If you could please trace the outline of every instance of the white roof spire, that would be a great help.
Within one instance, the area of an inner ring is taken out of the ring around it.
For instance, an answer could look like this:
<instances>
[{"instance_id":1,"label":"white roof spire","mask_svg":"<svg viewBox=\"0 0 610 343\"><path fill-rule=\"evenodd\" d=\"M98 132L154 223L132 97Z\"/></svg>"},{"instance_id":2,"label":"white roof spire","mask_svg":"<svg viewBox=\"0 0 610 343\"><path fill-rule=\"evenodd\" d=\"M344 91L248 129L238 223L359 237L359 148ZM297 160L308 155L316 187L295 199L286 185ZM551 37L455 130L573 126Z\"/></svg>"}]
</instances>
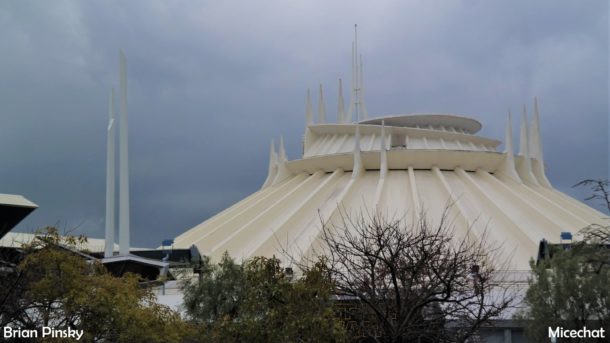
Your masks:
<instances>
[{"instance_id":1,"label":"white roof spire","mask_svg":"<svg viewBox=\"0 0 610 343\"><path fill-rule=\"evenodd\" d=\"M513 148L512 129L512 117L510 109L508 113L507 123L505 131L505 148L504 152L505 156L503 161L498 170L503 174L520 183L522 183L516 171L515 164Z\"/></svg>"},{"instance_id":2,"label":"white roof spire","mask_svg":"<svg viewBox=\"0 0 610 343\"><path fill-rule=\"evenodd\" d=\"M529 146L529 135L527 121L527 110L525 105L523 106L522 119L520 133L520 144L519 155L524 156L529 158L530 157Z\"/></svg>"},{"instance_id":3,"label":"white roof spire","mask_svg":"<svg viewBox=\"0 0 610 343\"><path fill-rule=\"evenodd\" d=\"M274 180L277 173L278 156L275 150L275 146L273 138L271 141L270 148L268 175L262 187L263 188L270 186L273 181Z\"/></svg>"},{"instance_id":4,"label":"white roof spire","mask_svg":"<svg viewBox=\"0 0 610 343\"><path fill-rule=\"evenodd\" d=\"M355 26L355 38L352 47L352 87L348 117L351 121L353 117L357 121L365 120L368 116L365 106L364 101L362 74L363 74L362 67L362 59L358 51L358 47L357 24Z\"/></svg>"},{"instance_id":5,"label":"white roof spire","mask_svg":"<svg viewBox=\"0 0 610 343\"><path fill-rule=\"evenodd\" d=\"M323 87L321 83L319 86L318 111L318 123L322 124L326 123L326 113L324 100L323 93Z\"/></svg>"},{"instance_id":6,"label":"white roof spire","mask_svg":"<svg viewBox=\"0 0 610 343\"><path fill-rule=\"evenodd\" d=\"M531 156L534 158L543 161L541 142L540 137L539 118L539 114L537 98L535 96L534 101L534 112L531 124L530 137L530 142Z\"/></svg>"},{"instance_id":7,"label":"white roof spire","mask_svg":"<svg viewBox=\"0 0 610 343\"><path fill-rule=\"evenodd\" d=\"M277 172L273 180L272 185L276 184L285 180L293 175L287 166L287 162L288 162L285 149L284 144L283 136L280 136L279 147L279 153L277 165Z\"/></svg>"},{"instance_id":8,"label":"white roof spire","mask_svg":"<svg viewBox=\"0 0 610 343\"><path fill-rule=\"evenodd\" d=\"M526 106L524 104L523 110L521 126L520 137L520 148L519 155L521 156L521 160L518 166L518 171L520 178L524 181L534 184L538 184L538 183L532 172L529 137Z\"/></svg>"},{"instance_id":9,"label":"white roof spire","mask_svg":"<svg viewBox=\"0 0 610 343\"><path fill-rule=\"evenodd\" d=\"M279 145L279 162L285 162L287 161L287 157L284 145L283 135L280 136Z\"/></svg>"},{"instance_id":10,"label":"white roof spire","mask_svg":"<svg viewBox=\"0 0 610 343\"><path fill-rule=\"evenodd\" d=\"M107 159L106 182L106 207L105 230L105 244L104 257L113 257L115 237L114 238L115 228L115 147L115 114L114 91L112 87L109 98L109 121L107 129Z\"/></svg>"},{"instance_id":11,"label":"white roof spire","mask_svg":"<svg viewBox=\"0 0 610 343\"><path fill-rule=\"evenodd\" d=\"M306 125L308 126L313 124L313 113L311 99L310 89L308 87L307 91L306 110Z\"/></svg>"},{"instance_id":12,"label":"white roof spire","mask_svg":"<svg viewBox=\"0 0 610 343\"><path fill-rule=\"evenodd\" d=\"M543 155L541 138L540 131L540 125L538 103L536 96L534 99L534 114L532 120L530 135L530 146L532 150L531 154L534 159L532 161L532 166L533 172L537 179L540 184L549 188L553 188L546 176L545 171Z\"/></svg>"},{"instance_id":13,"label":"white roof spire","mask_svg":"<svg viewBox=\"0 0 610 343\"><path fill-rule=\"evenodd\" d=\"M341 124L346 122L345 117L345 108L343 94L342 80L343 79L339 78L339 83L338 100L338 104L337 121L340 125Z\"/></svg>"},{"instance_id":14,"label":"white roof spire","mask_svg":"<svg viewBox=\"0 0 610 343\"><path fill-rule=\"evenodd\" d=\"M129 254L130 244L130 211L129 188L128 148L128 123L127 100L127 79L126 60L122 49L120 52L120 110L119 133L119 212L119 255L125 255Z\"/></svg>"},{"instance_id":15,"label":"white roof spire","mask_svg":"<svg viewBox=\"0 0 610 343\"><path fill-rule=\"evenodd\" d=\"M360 55L359 73L360 89L360 107L359 105L360 111L360 115L361 119L359 120L364 120L368 119L368 114L365 103L364 92L365 86L364 88L363 68L362 55Z\"/></svg>"}]
</instances>

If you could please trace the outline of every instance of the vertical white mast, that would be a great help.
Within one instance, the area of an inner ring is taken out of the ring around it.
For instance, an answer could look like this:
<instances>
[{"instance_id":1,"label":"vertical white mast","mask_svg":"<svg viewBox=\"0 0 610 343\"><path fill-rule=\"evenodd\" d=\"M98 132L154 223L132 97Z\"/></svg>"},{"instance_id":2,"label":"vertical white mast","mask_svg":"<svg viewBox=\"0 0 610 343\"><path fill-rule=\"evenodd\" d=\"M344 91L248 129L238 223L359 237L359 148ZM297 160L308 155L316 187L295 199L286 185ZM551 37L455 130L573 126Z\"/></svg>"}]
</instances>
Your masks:
<instances>
[{"instance_id":1,"label":"vertical white mast","mask_svg":"<svg viewBox=\"0 0 610 343\"><path fill-rule=\"evenodd\" d=\"M358 51L358 47L357 24L355 26L355 39L352 45L352 87L350 103L348 114L348 118L355 118L356 122L366 119L368 116L364 103L363 94L363 82L362 59Z\"/></svg>"},{"instance_id":2,"label":"vertical white mast","mask_svg":"<svg viewBox=\"0 0 610 343\"><path fill-rule=\"evenodd\" d=\"M518 183L522 182L516 170L515 160L514 155L513 147L512 128L512 117L511 112L512 111L508 110L508 115L507 122L505 130L505 142L504 159L497 171L509 177Z\"/></svg>"},{"instance_id":3,"label":"vertical white mast","mask_svg":"<svg viewBox=\"0 0 610 343\"><path fill-rule=\"evenodd\" d=\"M322 124L326 123L326 112L324 99L323 94L323 88L321 83L319 87L318 109L318 124Z\"/></svg>"},{"instance_id":4,"label":"vertical white mast","mask_svg":"<svg viewBox=\"0 0 610 343\"><path fill-rule=\"evenodd\" d=\"M119 183L119 255L125 255L129 254L130 242L130 214L129 191L129 178L128 155L128 124L127 101L127 93L126 64L125 57L121 49L120 54L120 115L119 138L119 162L120 166Z\"/></svg>"},{"instance_id":5,"label":"vertical white mast","mask_svg":"<svg viewBox=\"0 0 610 343\"><path fill-rule=\"evenodd\" d=\"M519 175L522 180L530 184L539 185L532 171L531 156L530 150L529 131L527 119L527 110L524 104L521 126L520 137L520 149L519 154L521 157L521 163L517 166Z\"/></svg>"},{"instance_id":6,"label":"vertical white mast","mask_svg":"<svg viewBox=\"0 0 610 343\"><path fill-rule=\"evenodd\" d=\"M360 83L359 92L359 98L360 104L359 108L361 115L361 120L365 120L368 119L368 114L365 103L364 94L364 87L363 68L362 55L360 55L359 64L359 78L358 78Z\"/></svg>"},{"instance_id":7,"label":"vertical white mast","mask_svg":"<svg viewBox=\"0 0 610 343\"><path fill-rule=\"evenodd\" d=\"M337 122L340 124L346 123L345 116L345 112L343 94L342 80L340 79L339 78L338 105Z\"/></svg>"},{"instance_id":8,"label":"vertical white mast","mask_svg":"<svg viewBox=\"0 0 610 343\"><path fill-rule=\"evenodd\" d=\"M306 110L306 126L312 125L313 123L313 114L311 100L310 90L308 87L307 91Z\"/></svg>"},{"instance_id":9,"label":"vertical white mast","mask_svg":"<svg viewBox=\"0 0 610 343\"><path fill-rule=\"evenodd\" d=\"M105 230L105 244L104 257L109 257L113 256L114 245L115 217L115 143L115 134L114 89L111 89L109 100L109 121L107 129L107 150L106 193L106 207Z\"/></svg>"}]
</instances>

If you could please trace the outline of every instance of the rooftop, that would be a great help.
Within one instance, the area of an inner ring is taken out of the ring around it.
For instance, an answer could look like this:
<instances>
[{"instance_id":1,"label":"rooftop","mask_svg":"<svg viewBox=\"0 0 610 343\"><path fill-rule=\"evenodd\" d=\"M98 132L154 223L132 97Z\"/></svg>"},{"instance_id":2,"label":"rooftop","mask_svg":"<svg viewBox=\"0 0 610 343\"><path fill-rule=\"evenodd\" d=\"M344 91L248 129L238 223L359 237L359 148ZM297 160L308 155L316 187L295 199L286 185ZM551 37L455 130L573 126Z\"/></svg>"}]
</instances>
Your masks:
<instances>
[{"instance_id":1,"label":"rooftop","mask_svg":"<svg viewBox=\"0 0 610 343\"><path fill-rule=\"evenodd\" d=\"M480 122L474 119L463 116L447 114L423 113L421 114L407 114L391 115L363 120L358 123L363 124L381 125L383 121L386 126L422 128L435 127L442 127L447 129L452 128L465 131L467 133L473 134L479 131L482 126Z\"/></svg>"}]
</instances>

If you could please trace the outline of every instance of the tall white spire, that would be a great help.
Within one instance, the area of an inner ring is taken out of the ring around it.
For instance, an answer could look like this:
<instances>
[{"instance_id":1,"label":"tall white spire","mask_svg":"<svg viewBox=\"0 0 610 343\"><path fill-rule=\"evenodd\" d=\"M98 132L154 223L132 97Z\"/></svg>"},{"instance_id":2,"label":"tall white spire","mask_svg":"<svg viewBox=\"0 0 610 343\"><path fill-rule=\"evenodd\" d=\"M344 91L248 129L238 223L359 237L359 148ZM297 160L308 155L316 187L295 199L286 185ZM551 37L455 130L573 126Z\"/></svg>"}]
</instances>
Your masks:
<instances>
[{"instance_id":1,"label":"tall white spire","mask_svg":"<svg viewBox=\"0 0 610 343\"><path fill-rule=\"evenodd\" d=\"M512 114L509 108L508 113L507 120L507 124L505 130L505 148L504 153L507 154L513 155L513 151L512 134Z\"/></svg>"},{"instance_id":2,"label":"tall white spire","mask_svg":"<svg viewBox=\"0 0 610 343\"><path fill-rule=\"evenodd\" d=\"M274 180L277 173L277 169L278 157L277 153L275 151L275 146L273 138L271 141L270 147L269 162L268 171L268 175L262 187L263 188L265 188L271 185Z\"/></svg>"},{"instance_id":3,"label":"tall white spire","mask_svg":"<svg viewBox=\"0 0 610 343\"><path fill-rule=\"evenodd\" d=\"M530 149L531 157L539 160L543 160L541 143L540 139L539 122L539 114L537 98L535 96L534 101L534 112L530 128Z\"/></svg>"},{"instance_id":4,"label":"tall white spire","mask_svg":"<svg viewBox=\"0 0 610 343\"><path fill-rule=\"evenodd\" d=\"M516 170L515 163L513 148L512 129L512 115L509 109L505 133L505 141L504 160L498 169L499 172L509 177L515 181L521 183L521 179L520 179Z\"/></svg>"},{"instance_id":5,"label":"tall white spire","mask_svg":"<svg viewBox=\"0 0 610 343\"><path fill-rule=\"evenodd\" d=\"M529 135L527 121L527 110L525 105L523 106L522 119L520 129L520 144L519 155L523 156L530 157L529 148L529 138L528 140Z\"/></svg>"},{"instance_id":6,"label":"tall white spire","mask_svg":"<svg viewBox=\"0 0 610 343\"><path fill-rule=\"evenodd\" d=\"M355 38L352 47L352 88L348 113L348 117L351 121L354 117L357 122L367 118L368 114L364 104L363 83L362 59L358 52L358 48L357 25L355 25Z\"/></svg>"},{"instance_id":7,"label":"tall white spire","mask_svg":"<svg viewBox=\"0 0 610 343\"><path fill-rule=\"evenodd\" d=\"M313 114L311 98L310 90L308 87L307 91L306 110L306 125L308 126L313 124Z\"/></svg>"},{"instance_id":8,"label":"tall white spire","mask_svg":"<svg viewBox=\"0 0 610 343\"><path fill-rule=\"evenodd\" d=\"M322 124L326 123L326 112L324 99L323 94L323 87L321 83L319 86L318 108L318 124Z\"/></svg>"},{"instance_id":9,"label":"tall white spire","mask_svg":"<svg viewBox=\"0 0 610 343\"><path fill-rule=\"evenodd\" d=\"M532 170L530 150L529 134L527 116L527 110L524 104L523 110L521 126L520 135L520 148L519 155L521 156L521 160L518 166L518 174L522 180L534 184L539 184L533 174Z\"/></svg>"},{"instance_id":10,"label":"tall white spire","mask_svg":"<svg viewBox=\"0 0 610 343\"><path fill-rule=\"evenodd\" d=\"M114 93L114 89L111 89L109 100L109 120L107 130L107 159L106 182L106 206L105 229L105 242L104 257L109 257L113 256L115 237L114 239L115 223L115 125L115 114Z\"/></svg>"},{"instance_id":11,"label":"tall white spire","mask_svg":"<svg viewBox=\"0 0 610 343\"><path fill-rule=\"evenodd\" d=\"M280 136L279 145L279 162L285 162L287 161L287 157L284 144L283 135Z\"/></svg>"},{"instance_id":12,"label":"tall white spire","mask_svg":"<svg viewBox=\"0 0 610 343\"><path fill-rule=\"evenodd\" d=\"M343 94L342 80L343 79L339 78L338 102L337 123L342 124L346 122L345 117L346 116L345 112L345 108Z\"/></svg>"},{"instance_id":13,"label":"tall white spire","mask_svg":"<svg viewBox=\"0 0 610 343\"><path fill-rule=\"evenodd\" d=\"M284 144L283 136L280 136L279 146L279 150L277 166L277 172L272 184L276 184L285 180L293 175L287 166L287 162L288 162Z\"/></svg>"},{"instance_id":14,"label":"tall white spire","mask_svg":"<svg viewBox=\"0 0 610 343\"><path fill-rule=\"evenodd\" d=\"M127 100L127 70L125 56L121 49L120 54L120 112L119 135L119 228L119 255L125 255L129 254L130 242L130 212L129 189L128 145L128 123Z\"/></svg>"},{"instance_id":15,"label":"tall white spire","mask_svg":"<svg viewBox=\"0 0 610 343\"><path fill-rule=\"evenodd\" d=\"M364 94L365 86L364 88L363 68L362 55L360 55L359 74L360 74L359 78L360 84L360 95L359 93L360 101L360 107L359 105L360 113L360 120L364 120L368 119L368 114L365 103L365 98Z\"/></svg>"},{"instance_id":16,"label":"tall white spire","mask_svg":"<svg viewBox=\"0 0 610 343\"><path fill-rule=\"evenodd\" d=\"M386 175L388 170L387 155L386 134L385 129L385 124L384 120L382 120L381 131L381 144L380 151L381 149L380 155L380 178L384 179Z\"/></svg>"},{"instance_id":17,"label":"tall white spire","mask_svg":"<svg viewBox=\"0 0 610 343\"><path fill-rule=\"evenodd\" d=\"M538 102L536 96L534 99L534 112L531 125L530 132L530 142L531 156L534 158L531 162L534 176L535 176L540 184L546 187L553 188L546 176L545 171L543 154L540 130L540 126Z\"/></svg>"}]
</instances>

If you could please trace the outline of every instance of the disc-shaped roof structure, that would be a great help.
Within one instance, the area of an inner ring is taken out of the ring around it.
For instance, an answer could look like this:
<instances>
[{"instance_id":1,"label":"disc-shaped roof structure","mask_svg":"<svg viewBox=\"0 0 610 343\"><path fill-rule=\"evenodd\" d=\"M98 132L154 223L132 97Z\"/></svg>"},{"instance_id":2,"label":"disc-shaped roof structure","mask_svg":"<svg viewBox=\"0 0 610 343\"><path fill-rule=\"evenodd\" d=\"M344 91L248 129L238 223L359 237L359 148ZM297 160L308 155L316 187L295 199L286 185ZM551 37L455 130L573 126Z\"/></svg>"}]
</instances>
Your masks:
<instances>
[{"instance_id":1,"label":"disc-shaped roof structure","mask_svg":"<svg viewBox=\"0 0 610 343\"><path fill-rule=\"evenodd\" d=\"M601 223L605 215L553 188L546 176L539 130L539 117L537 103L532 121L528 123L524 113L521 125L519 154L514 154L510 118L506 124L505 151L497 151L501 141L476 135L481 128L479 121L467 117L448 114L419 114L386 116L352 122L339 114L339 123L309 122L305 130L302 158L288 161L281 139L278 153L272 143L268 176L261 189L177 237L174 243L176 248L187 248L194 244L205 255L217 259L226 251L238 259L261 255L282 257L284 252L301 256L312 254L319 243L322 226L340 223L345 213L380 212L389 216L400 216L413 225L424 215L433 222L440 219L449 203L448 213L457 235L481 239L485 232L492 242L502 244L505 257L512 257L512 269L528 269L529 258L535 258L540 240L544 238L551 242L559 242L561 231L575 232L591 223Z\"/></svg>"}]
</instances>

